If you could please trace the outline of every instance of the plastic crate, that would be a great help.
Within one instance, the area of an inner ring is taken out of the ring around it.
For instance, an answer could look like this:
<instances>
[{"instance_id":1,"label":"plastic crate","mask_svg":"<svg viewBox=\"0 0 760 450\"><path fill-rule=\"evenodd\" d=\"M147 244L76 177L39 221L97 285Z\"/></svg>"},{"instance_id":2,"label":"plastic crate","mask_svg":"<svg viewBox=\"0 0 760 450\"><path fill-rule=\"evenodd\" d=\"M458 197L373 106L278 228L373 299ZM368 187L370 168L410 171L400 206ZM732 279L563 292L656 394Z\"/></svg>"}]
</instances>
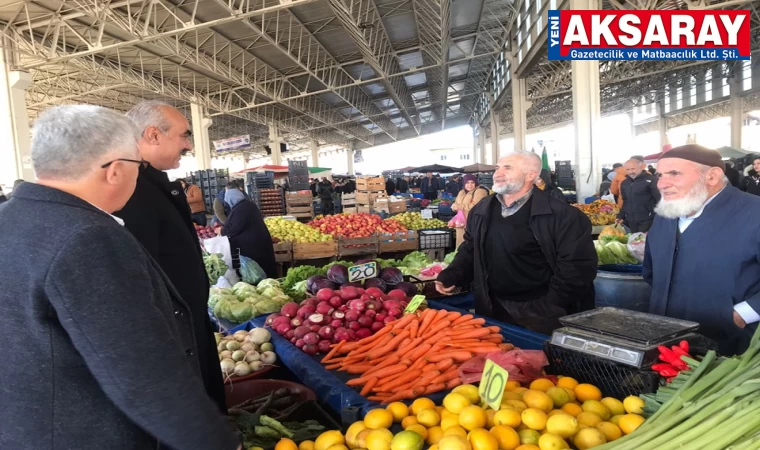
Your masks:
<instances>
[{"instance_id":1,"label":"plastic crate","mask_svg":"<svg viewBox=\"0 0 760 450\"><path fill-rule=\"evenodd\" d=\"M636 395L655 392L659 385L660 376L651 370L642 370L556 346L548 341L543 346L549 362L547 373L572 377L582 383L590 383L600 388L604 395L622 399L630 395Z\"/></svg>"},{"instance_id":2,"label":"plastic crate","mask_svg":"<svg viewBox=\"0 0 760 450\"><path fill-rule=\"evenodd\" d=\"M324 431L333 430L342 430L341 425L336 421L315 401L306 401L297 407L280 422L303 422L309 420L315 420L325 427ZM297 445L305 440L310 440L314 441L322 432L318 432L310 436L304 436L304 439L295 440Z\"/></svg>"},{"instance_id":3,"label":"plastic crate","mask_svg":"<svg viewBox=\"0 0 760 450\"><path fill-rule=\"evenodd\" d=\"M453 249L455 246L455 230L448 228L440 228L436 229L431 229L419 230L419 250L436 249Z\"/></svg>"}]
</instances>

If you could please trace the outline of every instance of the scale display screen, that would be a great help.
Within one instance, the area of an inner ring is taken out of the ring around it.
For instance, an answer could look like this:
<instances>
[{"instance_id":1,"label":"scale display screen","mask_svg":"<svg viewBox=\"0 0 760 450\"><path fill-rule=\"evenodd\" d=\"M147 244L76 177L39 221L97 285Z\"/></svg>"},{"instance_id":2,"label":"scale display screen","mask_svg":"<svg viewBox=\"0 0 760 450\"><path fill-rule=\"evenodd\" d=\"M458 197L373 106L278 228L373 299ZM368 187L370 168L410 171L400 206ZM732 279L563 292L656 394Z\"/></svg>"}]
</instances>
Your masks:
<instances>
[{"instance_id":1,"label":"scale display screen","mask_svg":"<svg viewBox=\"0 0 760 450\"><path fill-rule=\"evenodd\" d=\"M640 367L645 352L622 347L613 343L607 343L596 340L573 335L556 330L552 337L551 342L555 345L563 347L599 357L605 359L636 367Z\"/></svg>"}]
</instances>

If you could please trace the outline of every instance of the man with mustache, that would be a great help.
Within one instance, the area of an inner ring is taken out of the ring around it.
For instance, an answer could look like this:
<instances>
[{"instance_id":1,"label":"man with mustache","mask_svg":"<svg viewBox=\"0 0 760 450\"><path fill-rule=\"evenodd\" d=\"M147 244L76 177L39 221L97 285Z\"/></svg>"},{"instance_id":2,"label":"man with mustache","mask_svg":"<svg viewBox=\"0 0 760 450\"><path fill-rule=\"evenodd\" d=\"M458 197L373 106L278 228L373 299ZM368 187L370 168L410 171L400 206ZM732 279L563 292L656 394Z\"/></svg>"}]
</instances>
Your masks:
<instances>
[{"instance_id":1,"label":"man with mustache","mask_svg":"<svg viewBox=\"0 0 760 450\"><path fill-rule=\"evenodd\" d=\"M725 165L719 152L696 145L687 145L670 150L661 157L657 165L658 185L662 198L654 211L657 215L647 238L644 266L644 277L651 286L650 313L698 322L702 334L718 342L720 352L727 355L744 351L747 347L754 325L760 318L760 230L757 226L760 221L760 198L742 192L731 186L725 174Z\"/></svg>"},{"instance_id":2,"label":"man with mustache","mask_svg":"<svg viewBox=\"0 0 760 450\"><path fill-rule=\"evenodd\" d=\"M437 277L436 288L441 294L449 294L455 286L474 285L476 313L548 335L560 325L558 319L566 315L594 308L594 281L597 271L597 258L591 234L591 222L582 212L535 186L541 171L541 160L534 152L518 151L498 159L493 188L496 193L480 201L469 213L464 239L452 264Z\"/></svg>"},{"instance_id":3,"label":"man with mustache","mask_svg":"<svg viewBox=\"0 0 760 450\"><path fill-rule=\"evenodd\" d=\"M141 169L133 195L125 206L116 215L125 221L125 226L155 259L189 307L197 348L193 355L200 363L203 382L207 392L221 410L226 411L223 383L213 331L207 312L209 285L196 232L191 217L191 211L180 183L170 181L164 171L179 168L181 156L192 149L191 130L187 119L176 109L162 102L146 101L135 106L126 115L135 123L140 134L139 146L140 156L150 165ZM177 316L185 314L177 310Z\"/></svg>"}]
</instances>

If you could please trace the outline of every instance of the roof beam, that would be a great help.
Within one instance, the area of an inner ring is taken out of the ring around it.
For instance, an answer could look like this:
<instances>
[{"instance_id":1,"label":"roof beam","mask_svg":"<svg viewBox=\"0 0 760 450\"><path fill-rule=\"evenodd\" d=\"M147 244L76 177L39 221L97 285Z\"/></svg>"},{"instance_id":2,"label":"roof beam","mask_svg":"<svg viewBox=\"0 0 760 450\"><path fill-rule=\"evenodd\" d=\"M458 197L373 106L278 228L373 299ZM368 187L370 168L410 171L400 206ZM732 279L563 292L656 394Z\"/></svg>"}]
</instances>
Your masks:
<instances>
[{"instance_id":1,"label":"roof beam","mask_svg":"<svg viewBox=\"0 0 760 450\"><path fill-rule=\"evenodd\" d=\"M443 33L444 12L445 8L445 19L447 30L449 22L448 13L450 0L414 0L413 5L418 37L420 42L425 49L421 51L423 64L430 67L425 73L427 82L430 104L433 108L433 114L445 127L445 118L446 114L445 103L446 92L443 88L444 82L448 77L448 67L441 69L444 62L443 53L448 60L448 33ZM445 35L447 39L442 39Z\"/></svg>"},{"instance_id":2,"label":"roof beam","mask_svg":"<svg viewBox=\"0 0 760 450\"><path fill-rule=\"evenodd\" d=\"M419 119L415 104L403 77L396 77L391 80L388 79L388 75L401 73L401 69L388 36L373 0L327 0L338 19L359 48L368 65L381 77L387 91L400 109L404 110L406 120L419 134L420 128Z\"/></svg>"}]
</instances>

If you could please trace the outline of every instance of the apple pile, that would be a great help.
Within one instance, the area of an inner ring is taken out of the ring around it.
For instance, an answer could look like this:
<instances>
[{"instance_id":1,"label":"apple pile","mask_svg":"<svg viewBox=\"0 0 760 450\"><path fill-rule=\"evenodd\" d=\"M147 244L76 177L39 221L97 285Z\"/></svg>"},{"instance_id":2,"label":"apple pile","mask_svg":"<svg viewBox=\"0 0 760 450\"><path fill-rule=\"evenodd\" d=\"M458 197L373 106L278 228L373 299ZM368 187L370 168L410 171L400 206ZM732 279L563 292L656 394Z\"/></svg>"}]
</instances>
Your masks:
<instances>
[{"instance_id":1,"label":"apple pile","mask_svg":"<svg viewBox=\"0 0 760 450\"><path fill-rule=\"evenodd\" d=\"M216 231L221 225L216 226L218 227L205 226L201 226L197 224L194 224L196 232L199 238L203 240L213 238L217 236Z\"/></svg>"},{"instance_id":2,"label":"apple pile","mask_svg":"<svg viewBox=\"0 0 760 450\"><path fill-rule=\"evenodd\" d=\"M266 320L266 324L307 354L312 355L329 352L331 345L344 340L349 342L359 340L372 335L389 323L401 317L409 301L404 291L399 289L392 290L387 294L376 288L363 289L352 286L345 286L338 290L324 288L319 290L314 297L308 298L301 303L290 302L284 305L279 313L271 314Z\"/></svg>"},{"instance_id":3,"label":"apple pile","mask_svg":"<svg viewBox=\"0 0 760 450\"><path fill-rule=\"evenodd\" d=\"M312 227L321 231L322 233L344 238L358 238L369 237L376 233L395 233L408 231L406 227L398 221L393 219L383 219L377 215L365 213L351 214L344 214L331 215L320 217L308 223Z\"/></svg>"}]
</instances>

